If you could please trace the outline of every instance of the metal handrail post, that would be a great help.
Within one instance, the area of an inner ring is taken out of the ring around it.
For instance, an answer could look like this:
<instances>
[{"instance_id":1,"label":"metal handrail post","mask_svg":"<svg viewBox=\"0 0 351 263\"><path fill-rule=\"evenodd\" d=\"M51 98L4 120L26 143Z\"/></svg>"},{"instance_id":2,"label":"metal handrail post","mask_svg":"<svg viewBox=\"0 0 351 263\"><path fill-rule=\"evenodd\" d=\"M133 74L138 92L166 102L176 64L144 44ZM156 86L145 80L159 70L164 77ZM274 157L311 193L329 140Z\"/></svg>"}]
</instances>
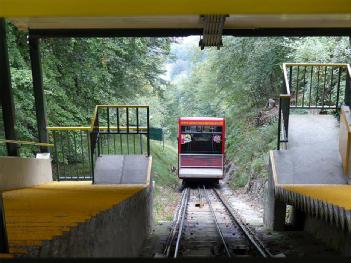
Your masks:
<instances>
[{"instance_id":1,"label":"metal handrail post","mask_svg":"<svg viewBox=\"0 0 351 263\"><path fill-rule=\"evenodd\" d=\"M348 72L347 70L346 79L345 96L344 103L345 101L345 105L350 106L351 104L351 77L349 73Z\"/></svg>"},{"instance_id":2,"label":"metal handrail post","mask_svg":"<svg viewBox=\"0 0 351 263\"><path fill-rule=\"evenodd\" d=\"M282 106L282 98L280 98L279 101L279 108L278 123L278 135L277 146L277 150L280 150L280 140L281 126L281 122Z\"/></svg>"},{"instance_id":3,"label":"metal handrail post","mask_svg":"<svg viewBox=\"0 0 351 263\"><path fill-rule=\"evenodd\" d=\"M5 210L3 200L3 196L1 192L0 195L0 226L1 230L0 243L0 253L9 253L9 249L7 231L6 225Z\"/></svg>"},{"instance_id":4,"label":"metal handrail post","mask_svg":"<svg viewBox=\"0 0 351 263\"><path fill-rule=\"evenodd\" d=\"M90 132L90 155L91 172L92 182L94 185L94 146L96 142L94 142L94 131Z\"/></svg>"},{"instance_id":5,"label":"metal handrail post","mask_svg":"<svg viewBox=\"0 0 351 263\"><path fill-rule=\"evenodd\" d=\"M149 116L150 118L149 113L149 107L147 107L147 155L150 156L150 123Z\"/></svg>"}]
</instances>

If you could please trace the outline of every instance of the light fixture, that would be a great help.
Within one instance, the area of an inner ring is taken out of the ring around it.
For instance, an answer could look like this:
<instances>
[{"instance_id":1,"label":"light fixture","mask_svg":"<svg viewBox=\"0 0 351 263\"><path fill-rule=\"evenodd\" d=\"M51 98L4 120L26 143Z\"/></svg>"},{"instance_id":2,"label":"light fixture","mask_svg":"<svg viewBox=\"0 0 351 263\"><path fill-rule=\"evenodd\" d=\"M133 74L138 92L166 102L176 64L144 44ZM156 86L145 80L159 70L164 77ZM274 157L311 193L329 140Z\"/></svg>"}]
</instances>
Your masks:
<instances>
[{"instance_id":1,"label":"light fixture","mask_svg":"<svg viewBox=\"0 0 351 263\"><path fill-rule=\"evenodd\" d=\"M202 21L203 25L203 29L202 38L200 36L200 40L199 45L202 51L205 47L217 47L218 50L222 46L223 46L222 40L222 36L225 20L228 15L203 15L199 17Z\"/></svg>"}]
</instances>

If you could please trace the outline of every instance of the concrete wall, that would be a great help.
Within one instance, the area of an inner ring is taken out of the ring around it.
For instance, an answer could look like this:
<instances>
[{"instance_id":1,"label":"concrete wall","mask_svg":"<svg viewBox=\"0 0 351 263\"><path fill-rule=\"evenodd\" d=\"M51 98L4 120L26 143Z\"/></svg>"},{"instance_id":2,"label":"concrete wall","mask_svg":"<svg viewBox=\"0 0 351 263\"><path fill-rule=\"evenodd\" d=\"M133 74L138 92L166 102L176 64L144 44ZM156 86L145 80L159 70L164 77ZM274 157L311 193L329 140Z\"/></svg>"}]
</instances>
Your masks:
<instances>
[{"instance_id":1,"label":"concrete wall","mask_svg":"<svg viewBox=\"0 0 351 263\"><path fill-rule=\"evenodd\" d=\"M47 159L24 158L16 157L0 157L0 191L19 188L27 187L52 181L52 173L51 160Z\"/></svg>"},{"instance_id":2,"label":"concrete wall","mask_svg":"<svg viewBox=\"0 0 351 263\"><path fill-rule=\"evenodd\" d=\"M265 228L270 230L277 231L281 231L285 229L286 204L277 198L275 192L275 171L274 160L271 152L270 155L268 170L268 179L265 184L264 193L264 209L263 220Z\"/></svg>"},{"instance_id":3,"label":"concrete wall","mask_svg":"<svg viewBox=\"0 0 351 263\"><path fill-rule=\"evenodd\" d=\"M339 142L339 151L342 162L344 173L348 180L348 183L351 184L351 168L350 170L351 164L350 150L351 144L350 146L351 136L351 131L350 127L351 123L351 115L350 108L347 106L342 106L341 108L340 117L340 121Z\"/></svg>"},{"instance_id":4,"label":"concrete wall","mask_svg":"<svg viewBox=\"0 0 351 263\"><path fill-rule=\"evenodd\" d=\"M351 256L351 234L346 231L342 231L334 225L328 224L321 220L311 216L307 215L305 219L305 224L304 231L308 232L324 243L340 253L344 256Z\"/></svg>"},{"instance_id":5,"label":"concrete wall","mask_svg":"<svg viewBox=\"0 0 351 263\"><path fill-rule=\"evenodd\" d=\"M45 241L41 249L37 248L33 248L30 256L37 257L137 257L141 251L144 242L151 229L152 221L152 183L150 186L142 190L130 198L122 202L110 209L100 213L94 217L76 227L62 236L57 237L49 241Z\"/></svg>"}]
</instances>

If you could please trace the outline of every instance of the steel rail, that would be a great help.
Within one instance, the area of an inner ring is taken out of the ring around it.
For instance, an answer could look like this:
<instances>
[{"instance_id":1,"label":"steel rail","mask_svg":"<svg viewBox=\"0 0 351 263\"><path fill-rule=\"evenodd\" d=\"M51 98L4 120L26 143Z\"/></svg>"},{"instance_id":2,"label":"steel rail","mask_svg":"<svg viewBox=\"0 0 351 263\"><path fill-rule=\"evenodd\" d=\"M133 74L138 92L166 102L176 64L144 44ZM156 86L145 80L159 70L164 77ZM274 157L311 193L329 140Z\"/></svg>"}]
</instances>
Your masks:
<instances>
[{"instance_id":1,"label":"steel rail","mask_svg":"<svg viewBox=\"0 0 351 263\"><path fill-rule=\"evenodd\" d=\"M198 191L199 203L201 207L202 197L201 190L199 186L198 187Z\"/></svg>"},{"instance_id":2,"label":"steel rail","mask_svg":"<svg viewBox=\"0 0 351 263\"><path fill-rule=\"evenodd\" d=\"M252 232L252 231L247 228L242 222L234 213L232 210L232 208L227 202L221 195L218 190L214 189L213 190L216 194L231 216L243 232L253 247L260 253L262 257L271 257L273 256L255 236Z\"/></svg>"},{"instance_id":3,"label":"steel rail","mask_svg":"<svg viewBox=\"0 0 351 263\"><path fill-rule=\"evenodd\" d=\"M186 188L185 199L183 207L183 211L181 211L180 222L177 239L173 258L177 258L179 249L180 239L182 235L183 228L186 211L187 205L189 200L190 190L189 188Z\"/></svg>"},{"instance_id":4,"label":"steel rail","mask_svg":"<svg viewBox=\"0 0 351 263\"><path fill-rule=\"evenodd\" d=\"M180 212L181 211L182 211L184 203L186 191L187 188L185 188L182 193L181 200L179 207L175 213L172 227L171 231L166 241L166 244L163 254L168 257L170 252L171 247L176 233L177 225L178 227L180 216L179 218Z\"/></svg>"},{"instance_id":5,"label":"steel rail","mask_svg":"<svg viewBox=\"0 0 351 263\"><path fill-rule=\"evenodd\" d=\"M217 229L222 241L228 257L231 257L231 253L230 253L227 245L224 239L223 233L222 232L219 226L217 218L214 211L210 200L208 196L208 194L204 185L203 186L204 192L211 212L214 218Z\"/></svg>"}]
</instances>

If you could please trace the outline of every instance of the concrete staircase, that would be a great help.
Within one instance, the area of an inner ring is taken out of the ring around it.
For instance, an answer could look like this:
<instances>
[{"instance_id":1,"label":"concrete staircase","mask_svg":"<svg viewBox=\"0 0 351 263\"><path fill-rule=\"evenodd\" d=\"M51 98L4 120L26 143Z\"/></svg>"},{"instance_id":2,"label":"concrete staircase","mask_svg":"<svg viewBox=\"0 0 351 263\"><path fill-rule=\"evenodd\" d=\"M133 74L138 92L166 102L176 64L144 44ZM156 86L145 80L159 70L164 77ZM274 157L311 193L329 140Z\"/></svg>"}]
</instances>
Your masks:
<instances>
[{"instance_id":1,"label":"concrete staircase","mask_svg":"<svg viewBox=\"0 0 351 263\"><path fill-rule=\"evenodd\" d=\"M9 242L10 255L4 254L0 256L0 258L26 256L39 256L52 255L56 251L43 252L43 245L47 247L50 242L82 227L83 223L93 220L97 220L100 214L105 213L125 200L135 195L145 187L141 185L128 186L124 185L92 185L91 182L55 182L32 187L15 190L7 191L3 193L7 231ZM49 248L59 250L60 249L59 248ZM84 238L81 237L83 243ZM89 245L86 245L88 250ZM62 245L62 243L56 243Z\"/></svg>"}]
</instances>

